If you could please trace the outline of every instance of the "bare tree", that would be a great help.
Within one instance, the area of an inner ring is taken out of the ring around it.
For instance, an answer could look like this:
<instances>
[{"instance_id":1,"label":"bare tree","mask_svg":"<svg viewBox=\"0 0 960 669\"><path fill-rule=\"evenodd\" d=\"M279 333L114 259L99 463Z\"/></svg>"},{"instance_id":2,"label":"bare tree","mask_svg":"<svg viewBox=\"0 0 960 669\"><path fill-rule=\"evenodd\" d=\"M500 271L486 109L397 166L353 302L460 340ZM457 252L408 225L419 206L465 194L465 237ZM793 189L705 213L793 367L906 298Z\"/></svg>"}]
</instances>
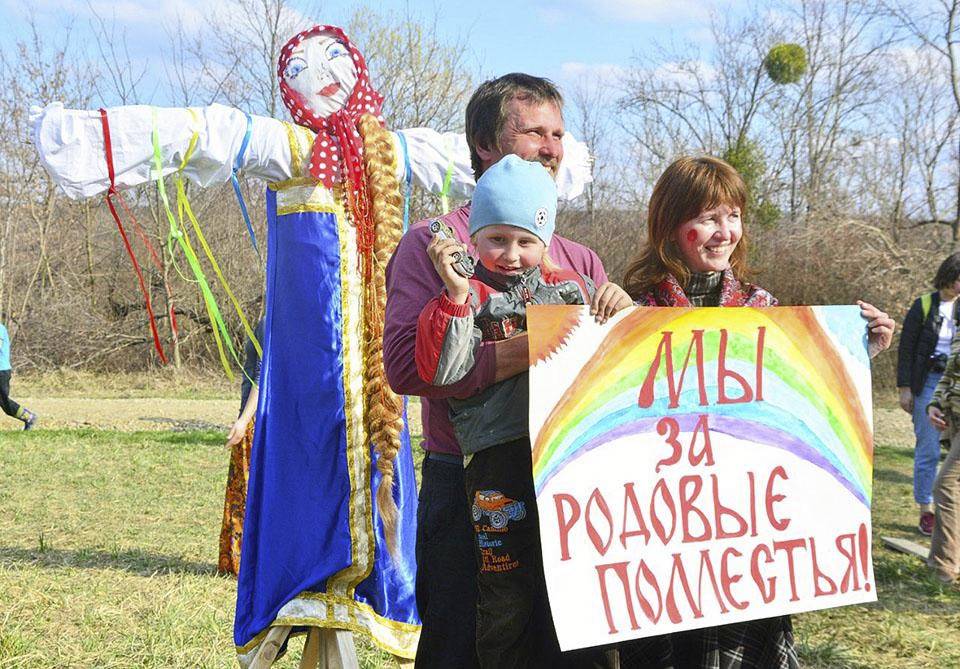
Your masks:
<instances>
[{"instance_id":1,"label":"bare tree","mask_svg":"<svg viewBox=\"0 0 960 669\"><path fill-rule=\"evenodd\" d=\"M276 65L282 45L297 32L311 25L305 16L317 11L319 7L307 7L305 14L297 10L286 0L226 0L209 18L201 36L188 43L188 48L198 70L202 73L208 98L221 100L249 112L274 117L280 116L281 104L276 69Z\"/></svg>"},{"instance_id":2,"label":"bare tree","mask_svg":"<svg viewBox=\"0 0 960 669\"><path fill-rule=\"evenodd\" d=\"M384 97L385 116L391 128L429 127L439 130L462 130L465 103L473 88L474 80L473 72L468 62L469 52L460 46L465 40L456 38L451 44L440 38L439 13L422 17L408 7L401 14L378 13L366 8L357 9L348 25L351 38L361 46L371 71L371 79Z\"/></svg>"},{"instance_id":3,"label":"bare tree","mask_svg":"<svg viewBox=\"0 0 960 669\"><path fill-rule=\"evenodd\" d=\"M897 0L884 0L881 4L884 11L896 21L900 29L911 38L938 55L938 60L948 74L947 88L954 104L953 115L960 115L960 0L938 0L928 3L908 3ZM935 194L928 191L928 202L934 206L930 208L930 218L923 222L946 225L950 228L954 250L960 248L960 133L956 133L953 138L956 149L954 156L954 195L950 217L941 216L937 210Z\"/></svg>"}]
</instances>

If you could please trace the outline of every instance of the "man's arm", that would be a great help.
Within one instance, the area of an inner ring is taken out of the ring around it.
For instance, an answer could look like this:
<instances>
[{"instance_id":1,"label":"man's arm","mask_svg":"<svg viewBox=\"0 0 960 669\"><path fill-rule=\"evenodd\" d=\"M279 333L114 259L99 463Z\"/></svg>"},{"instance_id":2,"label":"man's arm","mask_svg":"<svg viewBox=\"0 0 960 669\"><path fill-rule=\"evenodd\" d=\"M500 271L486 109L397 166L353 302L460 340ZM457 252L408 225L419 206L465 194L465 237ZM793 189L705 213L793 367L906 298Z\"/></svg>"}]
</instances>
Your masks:
<instances>
[{"instance_id":1,"label":"man's arm","mask_svg":"<svg viewBox=\"0 0 960 669\"><path fill-rule=\"evenodd\" d=\"M497 342L493 349L495 360L494 382L499 382L527 371L529 367L529 353L528 336L526 332L508 339Z\"/></svg>"}]
</instances>

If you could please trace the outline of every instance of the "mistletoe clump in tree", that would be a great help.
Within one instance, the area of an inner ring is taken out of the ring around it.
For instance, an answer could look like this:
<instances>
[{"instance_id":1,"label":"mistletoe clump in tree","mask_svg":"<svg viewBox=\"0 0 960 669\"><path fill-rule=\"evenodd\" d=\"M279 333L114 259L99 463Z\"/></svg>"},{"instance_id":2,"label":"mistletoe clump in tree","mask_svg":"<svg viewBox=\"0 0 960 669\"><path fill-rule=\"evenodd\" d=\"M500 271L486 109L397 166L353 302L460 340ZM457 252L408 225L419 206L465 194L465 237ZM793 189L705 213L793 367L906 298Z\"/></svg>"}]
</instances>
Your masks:
<instances>
[{"instance_id":1,"label":"mistletoe clump in tree","mask_svg":"<svg viewBox=\"0 0 960 669\"><path fill-rule=\"evenodd\" d=\"M782 43L772 47L763 61L763 65L770 79L777 84L789 84L796 83L806 71L807 63L805 50L797 43Z\"/></svg>"}]
</instances>

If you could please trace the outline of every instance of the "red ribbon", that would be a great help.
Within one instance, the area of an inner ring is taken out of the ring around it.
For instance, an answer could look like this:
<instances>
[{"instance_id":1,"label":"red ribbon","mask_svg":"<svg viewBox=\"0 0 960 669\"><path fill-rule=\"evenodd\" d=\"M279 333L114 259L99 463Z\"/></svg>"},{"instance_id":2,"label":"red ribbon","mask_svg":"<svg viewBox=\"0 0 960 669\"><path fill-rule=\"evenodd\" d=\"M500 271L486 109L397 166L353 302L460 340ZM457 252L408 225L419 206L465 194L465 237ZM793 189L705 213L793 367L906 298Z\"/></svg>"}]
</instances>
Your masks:
<instances>
[{"instance_id":1,"label":"red ribbon","mask_svg":"<svg viewBox=\"0 0 960 669\"><path fill-rule=\"evenodd\" d=\"M133 264L145 302L146 308L149 318L154 344L162 363L166 364L167 360L161 344L154 314L149 295L140 266L134 253L123 225L111 198L118 193L115 184L115 174L112 155L112 149L107 112L104 108L100 108L105 150L110 186L105 197L108 207L116 223L128 254ZM143 240L147 245L159 268L159 260L156 253L130 211L126 206L122 198L119 199L124 209L133 220ZM173 314L171 304L171 319Z\"/></svg>"}]
</instances>

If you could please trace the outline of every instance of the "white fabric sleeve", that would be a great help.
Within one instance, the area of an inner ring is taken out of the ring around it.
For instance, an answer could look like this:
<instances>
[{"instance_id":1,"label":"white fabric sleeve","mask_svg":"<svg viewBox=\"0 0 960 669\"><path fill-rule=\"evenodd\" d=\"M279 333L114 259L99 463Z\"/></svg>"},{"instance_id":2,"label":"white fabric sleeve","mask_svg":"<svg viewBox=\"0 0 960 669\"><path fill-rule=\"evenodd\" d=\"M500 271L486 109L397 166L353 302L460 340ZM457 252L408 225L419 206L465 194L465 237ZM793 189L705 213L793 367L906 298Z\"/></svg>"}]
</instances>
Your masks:
<instances>
[{"instance_id":1,"label":"white fabric sleeve","mask_svg":"<svg viewBox=\"0 0 960 669\"><path fill-rule=\"evenodd\" d=\"M88 197L105 192L109 185L100 112L95 110L66 110L61 103L55 103L32 111L33 140L43 165L53 179L70 198ZM241 110L215 104L191 110L184 108L156 108L156 120L160 145L162 173L167 175L177 171L195 130L199 133L196 148L184 171L185 176L201 186L228 181L247 128L246 116ZM154 167L152 137L154 107L138 105L107 109L117 188L139 185L152 180ZM292 176L290 148L287 132L282 122L267 117L253 116L251 135L241 168L244 174L275 182Z\"/></svg>"},{"instance_id":2,"label":"white fabric sleeve","mask_svg":"<svg viewBox=\"0 0 960 669\"><path fill-rule=\"evenodd\" d=\"M167 175L177 171L195 130L200 134L194 152L183 174L202 187L228 181L247 128L246 116L241 110L215 104L201 108L156 108L156 120L160 143L162 174ZM61 103L51 103L46 108L32 110L33 140L43 165L53 179L70 198L88 197L105 192L109 186L100 113L96 110L66 110ZM399 131L404 135L413 181L433 194L441 192L447 169L451 169L450 196L456 200L471 197L475 185L465 136L460 133L440 133L427 127ZM116 182L119 188L139 185L154 179L152 132L155 107L139 105L107 109ZM271 182L285 180L294 175L287 131L282 122L268 117L252 116L251 135L241 168L245 176L259 177ZM567 133L563 138L565 155L557 178L559 197L569 200L579 196L592 178L588 147ZM402 182L405 172L404 152L398 133L394 133L398 175Z\"/></svg>"},{"instance_id":3,"label":"white fabric sleeve","mask_svg":"<svg viewBox=\"0 0 960 669\"><path fill-rule=\"evenodd\" d=\"M450 196L455 199L465 199L472 195L475 185L466 138L463 133L440 133L427 127L402 130L394 133L394 141L397 158L397 175L402 184L405 176L404 143L400 141L399 134L404 138L413 181L431 193L440 194L447 169L451 168ZM571 200L582 194L587 183L592 182L592 162L587 145L577 140L569 132L563 135L564 155L557 178L558 193L562 199Z\"/></svg>"}]
</instances>

